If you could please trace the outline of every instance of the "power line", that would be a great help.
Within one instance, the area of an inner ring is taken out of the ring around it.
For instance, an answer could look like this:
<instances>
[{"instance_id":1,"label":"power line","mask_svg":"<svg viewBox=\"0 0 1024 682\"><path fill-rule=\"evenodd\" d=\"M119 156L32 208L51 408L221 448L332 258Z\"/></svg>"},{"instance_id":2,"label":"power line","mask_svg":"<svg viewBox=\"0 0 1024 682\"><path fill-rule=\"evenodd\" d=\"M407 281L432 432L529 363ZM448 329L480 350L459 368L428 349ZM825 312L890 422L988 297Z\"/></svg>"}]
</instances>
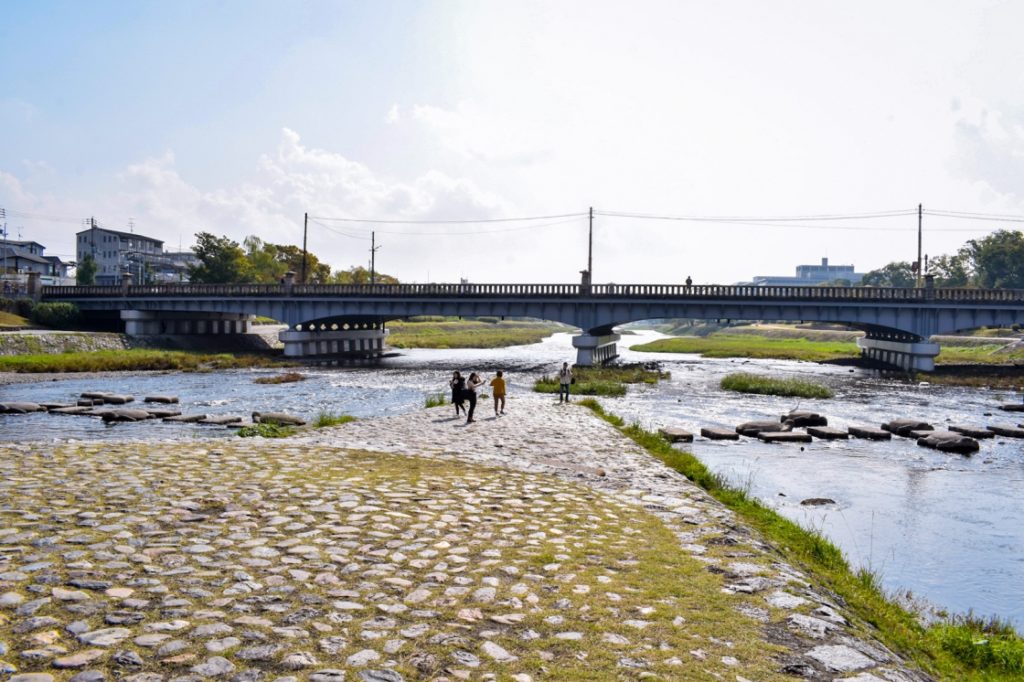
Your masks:
<instances>
[{"instance_id":1,"label":"power line","mask_svg":"<svg viewBox=\"0 0 1024 682\"><path fill-rule=\"evenodd\" d=\"M832 214L796 216L763 217L753 216L679 216L613 211L595 211L595 214L608 217L618 217L653 220L708 222L724 222L728 223L749 222L765 223L770 222L799 222L813 220L819 221L873 219L916 215L917 209L883 211L868 213Z\"/></svg>"},{"instance_id":2,"label":"power line","mask_svg":"<svg viewBox=\"0 0 1024 682\"><path fill-rule=\"evenodd\" d=\"M442 236L449 235L454 236L488 234L529 230L562 225L574 222L588 214L582 213L568 219L544 223L486 230L454 231L414 231L375 230L377 233L411 237L422 236ZM309 219L324 228L347 237L370 240L370 237L345 232L322 223L312 217Z\"/></svg>"},{"instance_id":3,"label":"power line","mask_svg":"<svg viewBox=\"0 0 1024 682\"><path fill-rule=\"evenodd\" d=\"M1024 223L1024 216L976 213L968 213L951 211L925 210L923 214L938 217L942 217L961 220L972 220L998 222L1007 222Z\"/></svg>"},{"instance_id":4,"label":"power line","mask_svg":"<svg viewBox=\"0 0 1024 682\"><path fill-rule=\"evenodd\" d=\"M309 216L314 219L337 222L347 222L381 224L465 224L488 223L517 222L576 217L582 217L589 214L585 212L538 216L481 219L439 220L401 220L327 217L321 216Z\"/></svg>"}]
</instances>

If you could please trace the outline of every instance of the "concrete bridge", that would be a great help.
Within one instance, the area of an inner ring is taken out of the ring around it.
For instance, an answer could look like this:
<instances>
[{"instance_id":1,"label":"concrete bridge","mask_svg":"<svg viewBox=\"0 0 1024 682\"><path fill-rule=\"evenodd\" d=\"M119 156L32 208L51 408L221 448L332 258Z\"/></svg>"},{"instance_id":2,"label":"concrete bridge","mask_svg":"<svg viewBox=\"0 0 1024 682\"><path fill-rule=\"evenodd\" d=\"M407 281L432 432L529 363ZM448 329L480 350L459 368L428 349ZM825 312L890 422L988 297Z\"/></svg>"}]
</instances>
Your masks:
<instances>
[{"instance_id":1,"label":"concrete bridge","mask_svg":"<svg viewBox=\"0 0 1024 682\"><path fill-rule=\"evenodd\" d=\"M579 365L599 364L615 356L618 337L612 330L616 325L647 319L672 318L747 320L812 321L846 324L866 331L866 337L858 340L862 356L906 370L932 370L939 347L930 336L986 326L1008 326L1024 322L1024 290L899 288L618 284L435 284L319 285L187 284L175 285L42 287L42 300L74 302L84 312L106 311L120 314L129 335L246 333L253 315L269 317L289 325L281 334L287 356L374 354L383 352L387 321L423 315L529 317L562 322L584 330L573 339Z\"/></svg>"}]
</instances>

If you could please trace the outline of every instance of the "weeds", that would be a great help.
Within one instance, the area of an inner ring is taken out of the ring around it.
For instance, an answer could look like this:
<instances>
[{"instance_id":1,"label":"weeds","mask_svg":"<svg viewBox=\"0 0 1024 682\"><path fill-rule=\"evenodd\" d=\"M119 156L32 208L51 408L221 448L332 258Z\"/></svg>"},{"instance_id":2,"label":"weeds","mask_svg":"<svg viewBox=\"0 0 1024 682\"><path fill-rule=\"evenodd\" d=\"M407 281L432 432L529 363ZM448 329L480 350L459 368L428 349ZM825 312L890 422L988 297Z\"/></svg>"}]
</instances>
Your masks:
<instances>
[{"instance_id":1,"label":"weeds","mask_svg":"<svg viewBox=\"0 0 1024 682\"><path fill-rule=\"evenodd\" d=\"M195 353L191 352L144 349L126 350L117 350L7 356L0 356L0 371L27 373L51 372L56 373L81 372L165 370L198 371L258 367L282 366L278 360L262 355L248 354L244 355Z\"/></svg>"},{"instance_id":2,"label":"weeds","mask_svg":"<svg viewBox=\"0 0 1024 682\"><path fill-rule=\"evenodd\" d=\"M442 406L450 403L444 393L436 393L425 396L425 408L430 408Z\"/></svg>"},{"instance_id":3,"label":"weeds","mask_svg":"<svg viewBox=\"0 0 1024 682\"><path fill-rule=\"evenodd\" d=\"M303 381L307 379L305 375L295 372L289 372L268 377L259 377L254 380L254 383L259 384L276 384L293 383Z\"/></svg>"},{"instance_id":4,"label":"weeds","mask_svg":"<svg viewBox=\"0 0 1024 682\"><path fill-rule=\"evenodd\" d=\"M835 395L830 389L822 385L798 379L781 379L746 373L734 373L723 378L720 383L721 389L744 393L783 396L793 396L807 398L831 398Z\"/></svg>"},{"instance_id":5,"label":"weeds","mask_svg":"<svg viewBox=\"0 0 1024 682\"><path fill-rule=\"evenodd\" d=\"M574 367L573 371L576 382L571 389L572 394L582 395L614 397L626 395L626 384L655 384L660 380L670 378L670 373L647 367L639 362L627 365L604 367ZM541 393L559 393L559 378L544 375L534 383L533 391Z\"/></svg>"},{"instance_id":6,"label":"weeds","mask_svg":"<svg viewBox=\"0 0 1024 682\"><path fill-rule=\"evenodd\" d=\"M259 423L238 428L237 435L242 437L286 438L295 434L295 429L291 427L283 426L271 423Z\"/></svg>"},{"instance_id":7,"label":"weeds","mask_svg":"<svg viewBox=\"0 0 1024 682\"><path fill-rule=\"evenodd\" d=\"M322 410L314 419L312 423L313 428L323 428L345 424L357 420L357 418L353 416L345 414L336 414Z\"/></svg>"}]
</instances>

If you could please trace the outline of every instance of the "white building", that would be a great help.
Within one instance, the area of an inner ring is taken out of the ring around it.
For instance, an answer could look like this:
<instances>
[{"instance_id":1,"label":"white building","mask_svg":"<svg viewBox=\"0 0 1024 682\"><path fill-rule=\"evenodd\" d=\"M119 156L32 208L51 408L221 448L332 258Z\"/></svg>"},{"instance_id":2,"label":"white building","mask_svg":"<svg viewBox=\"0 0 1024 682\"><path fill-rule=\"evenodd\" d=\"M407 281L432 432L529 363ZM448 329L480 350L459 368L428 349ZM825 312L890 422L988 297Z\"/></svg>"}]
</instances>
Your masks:
<instances>
[{"instance_id":1,"label":"white building","mask_svg":"<svg viewBox=\"0 0 1024 682\"><path fill-rule=\"evenodd\" d=\"M163 241L142 235L94 226L77 233L76 245L77 261L80 265L86 256L91 256L97 265L95 283L99 285L115 285L121 283L123 271L131 271L133 282L138 283L146 280L154 265L163 261Z\"/></svg>"}]
</instances>

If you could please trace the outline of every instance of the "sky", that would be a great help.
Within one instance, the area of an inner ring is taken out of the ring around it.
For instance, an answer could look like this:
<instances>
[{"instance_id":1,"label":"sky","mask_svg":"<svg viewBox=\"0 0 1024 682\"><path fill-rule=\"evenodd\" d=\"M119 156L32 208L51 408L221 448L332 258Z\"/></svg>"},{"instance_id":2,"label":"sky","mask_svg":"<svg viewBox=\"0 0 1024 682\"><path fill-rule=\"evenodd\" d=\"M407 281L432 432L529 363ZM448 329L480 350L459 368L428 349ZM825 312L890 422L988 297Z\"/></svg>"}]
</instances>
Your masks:
<instances>
[{"instance_id":1,"label":"sky","mask_svg":"<svg viewBox=\"0 0 1024 682\"><path fill-rule=\"evenodd\" d=\"M731 283L766 274L789 275L802 263L854 264L859 273L917 256L917 204L926 209L1024 217L1024 2L759 1L380 1L151 0L78 2L0 0L0 199L10 237L37 240L52 254L73 258L74 234L86 219L164 240L166 249L191 246L196 232L302 245L304 214L308 214L308 249L337 269L367 264L374 231L377 269L409 282L575 282L587 264L589 209L593 206L593 281L624 283ZM953 253L967 240L1023 223L924 216L923 249L930 256ZM731 221L645 220L611 213L683 217L729 217ZM765 219L796 216L851 216L778 222Z\"/></svg>"}]
</instances>

